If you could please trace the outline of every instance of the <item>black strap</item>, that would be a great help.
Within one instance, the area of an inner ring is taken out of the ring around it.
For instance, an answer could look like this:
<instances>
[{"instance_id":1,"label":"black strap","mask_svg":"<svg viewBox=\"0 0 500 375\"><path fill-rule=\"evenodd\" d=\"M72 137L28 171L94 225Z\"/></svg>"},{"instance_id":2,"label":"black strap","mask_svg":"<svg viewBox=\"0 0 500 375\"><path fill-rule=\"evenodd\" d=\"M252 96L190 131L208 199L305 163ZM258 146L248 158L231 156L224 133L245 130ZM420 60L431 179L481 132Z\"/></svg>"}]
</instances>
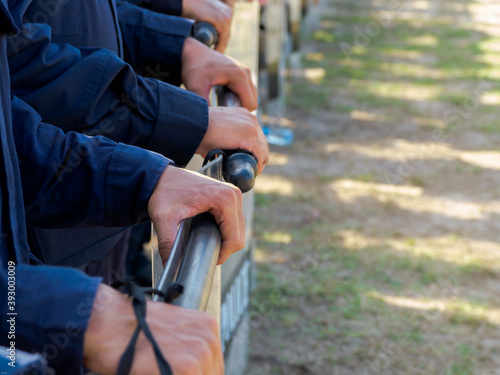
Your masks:
<instances>
[{"instance_id":1,"label":"black strap","mask_svg":"<svg viewBox=\"0 0 500 375\"><path fill-rule=\"evenodd\" d=\"M153 293L163 295L161 291L150 289L152 290L146 290L128 282L120 284L125 287L127 292L132 298L132 304L138 323L129 343L120 360L118 368L117 375L128 375L131 368L135 352L135 346L141 329L153 347L155 354L159 370L161 375L172 375L172 371L168 363L163 356L146 322L146 302L145 293Z\"/></svg>"}]
</instances>

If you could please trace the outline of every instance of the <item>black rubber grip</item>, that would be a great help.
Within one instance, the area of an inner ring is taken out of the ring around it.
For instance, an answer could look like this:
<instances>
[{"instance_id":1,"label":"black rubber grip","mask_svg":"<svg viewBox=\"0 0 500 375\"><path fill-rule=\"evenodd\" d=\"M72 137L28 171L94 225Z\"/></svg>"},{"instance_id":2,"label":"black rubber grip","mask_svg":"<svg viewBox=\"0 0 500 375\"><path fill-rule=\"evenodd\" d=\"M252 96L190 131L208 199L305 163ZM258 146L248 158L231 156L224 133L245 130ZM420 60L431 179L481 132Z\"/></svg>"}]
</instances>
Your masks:
<instances>
[{"instance_id":1,"label":"black rubber grip","mask_svg":"<svg viewBox=\"0 0 500 375\"><path fill-rule=\"evenodd\" d=\"M226 181L236 186L244 193L249 191L254 187L257 171L257 162L253 156L244 152L237 152L228 156L224 159L223 172L223 176Z\"/></svg>"},{"instance_id":2,"label":"black rubber grip","mask_svg":"<svg viewBox=\"0 0 500 375\"><path fill-rule=\"evenodd\" d=\"M218 40L218 34L214 26L209 23L205 22L200 22L195 24L194 29L194 38L206 45L210 47L215 46Z\"/></svg>"}]
</instances>

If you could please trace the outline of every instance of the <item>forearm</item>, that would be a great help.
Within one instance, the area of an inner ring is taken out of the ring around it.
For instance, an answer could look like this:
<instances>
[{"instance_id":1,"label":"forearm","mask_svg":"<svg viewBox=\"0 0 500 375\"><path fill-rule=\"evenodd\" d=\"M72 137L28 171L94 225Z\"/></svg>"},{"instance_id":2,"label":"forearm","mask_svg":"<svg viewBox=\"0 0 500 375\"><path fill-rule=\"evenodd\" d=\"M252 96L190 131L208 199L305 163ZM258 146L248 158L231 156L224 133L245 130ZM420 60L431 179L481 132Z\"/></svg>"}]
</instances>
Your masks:
<instances>
[{"instance_id":1,"label":"forearm","mask_svg":"<svg viewBox=\"0 0 500 375\"><path fill-rule=\"evenodd\" d=\"M14 98L12 103L13 111L14 135L19 161L27 221L29 225L48 228L53 227L67 227L97 225L102 226L122 226L134 224L148 217L147 205L155 185L161 174L170 161L160 155L135 147L116 143L104 137L88 137L74 132L64 133L58 128L41 122L39 115L21 100Z\"/></svg>"},{"instance_id":2,"label":"forearm","mask_svg":"<svg viewBox=\"0 0 500 375\"><path fill-rule=\"evenodd\" d=\"M131 144L158 152L182 165L189 161L201 140L208 125L208 106L204 100L196 95L150 78L138 77L132 68L109 51L98 49L78 49L68 45L59 45L50 43L50 29L46 25L30 24L22 34L10 38L9 57L13 94L18 96L37 110L45 121L60 127L66 131L84 132L90 135L104 135L116 141ZM193 128L193 136L188 142L198 144L187 147L178 147L185 143L185 131L178 132L178 128Z\"/></svg>"}]
</instances>

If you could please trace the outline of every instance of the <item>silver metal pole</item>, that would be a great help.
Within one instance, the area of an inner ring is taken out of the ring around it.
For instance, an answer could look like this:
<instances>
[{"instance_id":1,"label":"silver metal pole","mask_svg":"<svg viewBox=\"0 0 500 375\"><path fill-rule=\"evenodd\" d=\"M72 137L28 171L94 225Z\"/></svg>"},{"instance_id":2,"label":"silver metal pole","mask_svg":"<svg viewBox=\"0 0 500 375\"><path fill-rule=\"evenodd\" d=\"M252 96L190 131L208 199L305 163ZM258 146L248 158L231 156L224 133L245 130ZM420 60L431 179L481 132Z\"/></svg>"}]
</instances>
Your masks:
<instances>
[{"instance_id":1,"label":"silver metal pole","mask_svg":"<svg viewBox=\"0 0 500 375\"><path fill-rule=\"evenodd\" d=\"M185 247L185 252L180 265L176 282L184 286L185 291L173 304L187 308L205 311L210 294L222 241L219 229L212 215L207 213L198 215L193 221Z\"/></svg>"}]
</instances>

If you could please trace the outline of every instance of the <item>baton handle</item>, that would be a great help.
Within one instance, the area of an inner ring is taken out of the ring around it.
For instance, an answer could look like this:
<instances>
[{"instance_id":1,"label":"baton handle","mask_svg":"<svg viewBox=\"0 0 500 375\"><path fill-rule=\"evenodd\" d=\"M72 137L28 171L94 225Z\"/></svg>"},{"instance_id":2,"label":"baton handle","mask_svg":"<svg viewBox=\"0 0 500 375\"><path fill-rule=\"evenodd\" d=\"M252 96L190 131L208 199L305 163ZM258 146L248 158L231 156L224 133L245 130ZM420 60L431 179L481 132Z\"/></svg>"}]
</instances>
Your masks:
<instances>
[{"instance_id":1,"label":"baton handle","mask_svg":"<svg viewBox=\"0 0 500 375\"><path fill-rule=\"evenodd\" d=\"M190 309L205 311L209 298L222 241L221 234L213 216L207 212L196 217L191 225L184 251L184 255L179 268L176 282L182 285L187 293L183 293L179 298L174 301L174 304L180 306Z\"/></svg>"},{"instance_id":2,"label":"baton handle","mask_svg":"<svg viewBox=\"0 0 500 375\"><path fill-rule=\"evenodd\" d=\"M194 38L206 45L210 47L215 46L218 40L218 34L215 28L212 24L205 22L200 22L195 24L194 29Z\"/></svg>"}]
</instances>

